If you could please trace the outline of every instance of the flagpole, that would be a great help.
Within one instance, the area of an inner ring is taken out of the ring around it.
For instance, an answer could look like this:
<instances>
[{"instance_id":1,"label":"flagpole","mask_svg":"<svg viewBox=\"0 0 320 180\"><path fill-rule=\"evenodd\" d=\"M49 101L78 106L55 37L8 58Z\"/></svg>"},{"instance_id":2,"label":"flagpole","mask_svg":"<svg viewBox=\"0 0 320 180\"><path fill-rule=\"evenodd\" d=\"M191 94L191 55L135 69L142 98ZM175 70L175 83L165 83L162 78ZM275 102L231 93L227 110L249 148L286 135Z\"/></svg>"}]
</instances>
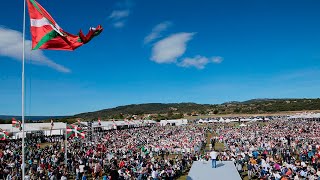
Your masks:
<instances>
[{"instance_id":1,"label":"flagpole","mask_svg":"<svg viewBox=\"0 0 320 180\"><path fill-rule=\"evenodd\" d=\"M22 117L22 180L26 179L25 178L25 140L24 134L25 126L25 107L24 103L25 99L25 71L24 73L25 67L25 35L26 17L26 0L22 0L24 1L23 6L24 6L23 11L23 31L22 54L22 115L21 113Z\"/></svg>"},{"instance_id":2,"label":"flagpole","mask_svg":"<svg viewBox=\"0 0 320 180\"><path fill-rule=\"evenodd\" d=\"M69 123L66 123L65 136L65 149L64 147L65 151L65 167L67 167L67 124Z\"/></svg>"}]
</instances>

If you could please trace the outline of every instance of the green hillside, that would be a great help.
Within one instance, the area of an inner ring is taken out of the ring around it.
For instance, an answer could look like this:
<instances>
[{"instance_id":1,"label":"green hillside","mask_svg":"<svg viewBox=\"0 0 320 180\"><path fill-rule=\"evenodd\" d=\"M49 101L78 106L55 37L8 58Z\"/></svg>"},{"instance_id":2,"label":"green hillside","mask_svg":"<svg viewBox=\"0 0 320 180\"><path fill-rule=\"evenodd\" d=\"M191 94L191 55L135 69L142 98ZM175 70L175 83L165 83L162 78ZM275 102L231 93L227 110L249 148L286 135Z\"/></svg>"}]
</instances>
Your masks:
<instances>
[{"instance_id":1,"label":"green hillside","mask_svg":"<svg viewBox=\"0 0 320 180\"><path fill-rule=\"evenodd\" d=\"M320 110L320 98L315 99L254 99L242 102L238 102L234 101L221 104L207 104L185 103L158 103L136 104L121 106L113 108L105 109L94 112L83 113L71 116L61 117L49 117L42 119L42 122L50 122L50 119L54 119L54 121L69 122L69 123L76 122L76 118L81 118L85 120L97 120L99 116L102 119L120 119L136 117L138 119L152 119L156 120L169 119L175 119L182 118L186 116L204 116L234 114L265 114L278 113L286 111L305 111ZM1 118L0 123L11 123L11 118Z\"/></svg>"},{"instance_id":2,"label":"green hillside","mask_svg":"<svg viewBox=\"0 0 320 180\"><path fill-rule=\"evenodd\" d=\"M105 118L112 118L119 119L131 117L133 115L144 117L149 114L155 119L162 118L162 119L175 118L179 118L183 115L197 115L220 114L246 114L269 113L273 113L285 111L292 111L315 110L320 110L320 99L255 99L247 101L241 102L229 102L221 104L207 104L185 103L170 103L166 104L162 103L135 104L106 109L94 112L83 113L73 116L86 119L97 119L98 117Z\"/></svg>"}]
</instances>

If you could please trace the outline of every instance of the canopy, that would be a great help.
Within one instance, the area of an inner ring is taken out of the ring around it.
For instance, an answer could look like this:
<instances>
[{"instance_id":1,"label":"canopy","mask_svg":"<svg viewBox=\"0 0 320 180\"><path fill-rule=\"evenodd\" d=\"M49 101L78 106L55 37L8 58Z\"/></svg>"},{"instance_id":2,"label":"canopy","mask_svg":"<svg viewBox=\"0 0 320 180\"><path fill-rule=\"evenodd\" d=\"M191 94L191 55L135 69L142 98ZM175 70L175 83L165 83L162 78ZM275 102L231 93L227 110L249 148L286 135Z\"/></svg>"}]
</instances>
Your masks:
<instances>
[{"instance_id":1,"label":"canopy","mask_svg":"<svg viewBox=\"0 0 320 180\"><path fill-rule=\"evenodd\" d=\"M248 125L246 125L242 123L241 125L240 123L240 127L246 127Z\"/></svg>"}]
</instances>

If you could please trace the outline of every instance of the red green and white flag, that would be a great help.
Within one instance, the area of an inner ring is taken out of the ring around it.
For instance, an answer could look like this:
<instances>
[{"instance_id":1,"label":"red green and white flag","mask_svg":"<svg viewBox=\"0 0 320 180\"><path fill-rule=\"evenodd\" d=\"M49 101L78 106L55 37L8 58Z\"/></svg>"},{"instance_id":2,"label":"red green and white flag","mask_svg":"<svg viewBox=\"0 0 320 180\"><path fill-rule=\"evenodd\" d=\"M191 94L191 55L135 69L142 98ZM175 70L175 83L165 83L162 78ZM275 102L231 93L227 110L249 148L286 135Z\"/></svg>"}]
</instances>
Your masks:
<instances>
[{"instance_id":1,"label":"red green and white flag","mask_svg":"<svg viewBox=\"0 0 320 180\"><path fill-rule=\"evenodd\" d=\"M74 50L82 45L87 43L94 37L100 34L103 29L101 25L99 25L95 28L90 28L88 34L84 35L82 31L79 31L78 35L74 35L67 32L62 29L45 9L35 0L27 0L28 9L29 13L31 26L32 44L32 50L40 49L63 50Z\"/></svg>"},{"instance_id":2,"label":"red green and white flag","mask_svg":"<svg viewBox=\"0 0 320 180\"><path fill-rule=\"evenodd\" d=\"M73 125L67 125L67 129L66 130L67 134L67 138L70 138L74 136L74 134L73 127L74 129Z\"/></svg>"},{"instance_id":3,"label":"red green and white flag","mask_svg":"<svg viewBox=\"0 0 320 180\"><path fill-rule=\"evenodd\" d=\"M14 118L12 118L12 127L16 127L17 123L18 123L16 119Z\"/></svg>"},{"instance_id":4,"label":"red green and white flag","mask_svg":"<svg viewBox=\"0 0 320 180\"><path fill-rule=\"evenodd\" d=\"M0 132L0 140L5 140L9 138L10 137L6 134L2 132Z\"/></svg>"},{"instance_id":5,"label":"red green and white flag","mask_svg":"<svg viewBox=\"0 0 320 180\"><path fill-rule=\"evenodd\" d=\"M67 138L78 137L82 138L83 139L85 138L85 134L82 128L79 127L75 125L71 124L72 125L67 125Z\"/></svg>"},{"instance_id":6,"label":"red green and white flag","mask_svg":"<svg viewBox=\"0 0 320 180\"><path fill-rule=\"evenodd\" d=\"M21 131L21 121L18 121L14 118L12 118L12 127L19 128Z\"/></svg>"},{"instance_id":7,"label":"red green and white flag","mask_svg":"<svg viewBox=\"0 0 320 180\"><path fill-rule=\"evenodd\" d=\"M5 140L9 138L9 133L1 129L0 130L0 140Z\"/></svg>"}]
</instances>

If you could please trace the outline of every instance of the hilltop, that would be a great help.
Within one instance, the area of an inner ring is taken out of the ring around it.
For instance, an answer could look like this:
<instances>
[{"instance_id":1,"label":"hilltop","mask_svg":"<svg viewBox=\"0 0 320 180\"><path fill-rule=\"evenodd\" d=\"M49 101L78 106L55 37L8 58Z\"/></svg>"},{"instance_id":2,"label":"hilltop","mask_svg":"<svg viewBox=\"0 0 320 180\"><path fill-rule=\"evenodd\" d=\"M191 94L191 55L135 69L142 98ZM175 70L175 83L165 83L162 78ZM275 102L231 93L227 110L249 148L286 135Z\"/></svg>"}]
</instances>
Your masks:
<instances>
[{"instance_id":1,"label":"hilltop","mask_svg":"<svg viewBox=\"0 0 320 180\"><path fill-rule=\"evenodd\" d=\"M221 104L207 104L185 103L158 103L136 104L121 106L114 108L106 109L94 112L90 112L74 115L74 117L89 119L97 119L97 117L106 118L114 118L116 119L129 118L134 115L146 118L147 116L156 119L162 119L179 118L184 116L201 115L213 115L236 114L251 114L274 113L286 111L297 111L320 110L320 99L295 99L254 99L246 101L240 102L232 101L234 102L228 102Z\"/></svg>"},{"instance_id":2,"label":"hilltop","mask_svg":"<svg viewBox=\"0 0 320 180\"><path fill-rule=\"evenodd\" d=\"M26 120L34 120L32 121L43 120L49 122L51 118L56 121L69 122L75 122L77 117L87 120L97 120L99 116L102 119L122 119L126 118L149 119L161 120L162 119L175 119L192 116L215 116L235 115L239 114L243 115L258 114L273 114L291 111L311 111L320 110L320 98L314 99L300 99L288 98L286 99L254 99L241 102L235 101L218 104L200 104L188 102L189 103L157 103L135 104L120 106L113 108L105 109L93 112L89 112L78 114L71 116L57 117L53 116L35 117L37 118L27 117ZM4 119L3 123L11 123L11 116L0 116L0 119ZM20 119L20 116L15 118Z\"/></svg>"}]
</instances>

